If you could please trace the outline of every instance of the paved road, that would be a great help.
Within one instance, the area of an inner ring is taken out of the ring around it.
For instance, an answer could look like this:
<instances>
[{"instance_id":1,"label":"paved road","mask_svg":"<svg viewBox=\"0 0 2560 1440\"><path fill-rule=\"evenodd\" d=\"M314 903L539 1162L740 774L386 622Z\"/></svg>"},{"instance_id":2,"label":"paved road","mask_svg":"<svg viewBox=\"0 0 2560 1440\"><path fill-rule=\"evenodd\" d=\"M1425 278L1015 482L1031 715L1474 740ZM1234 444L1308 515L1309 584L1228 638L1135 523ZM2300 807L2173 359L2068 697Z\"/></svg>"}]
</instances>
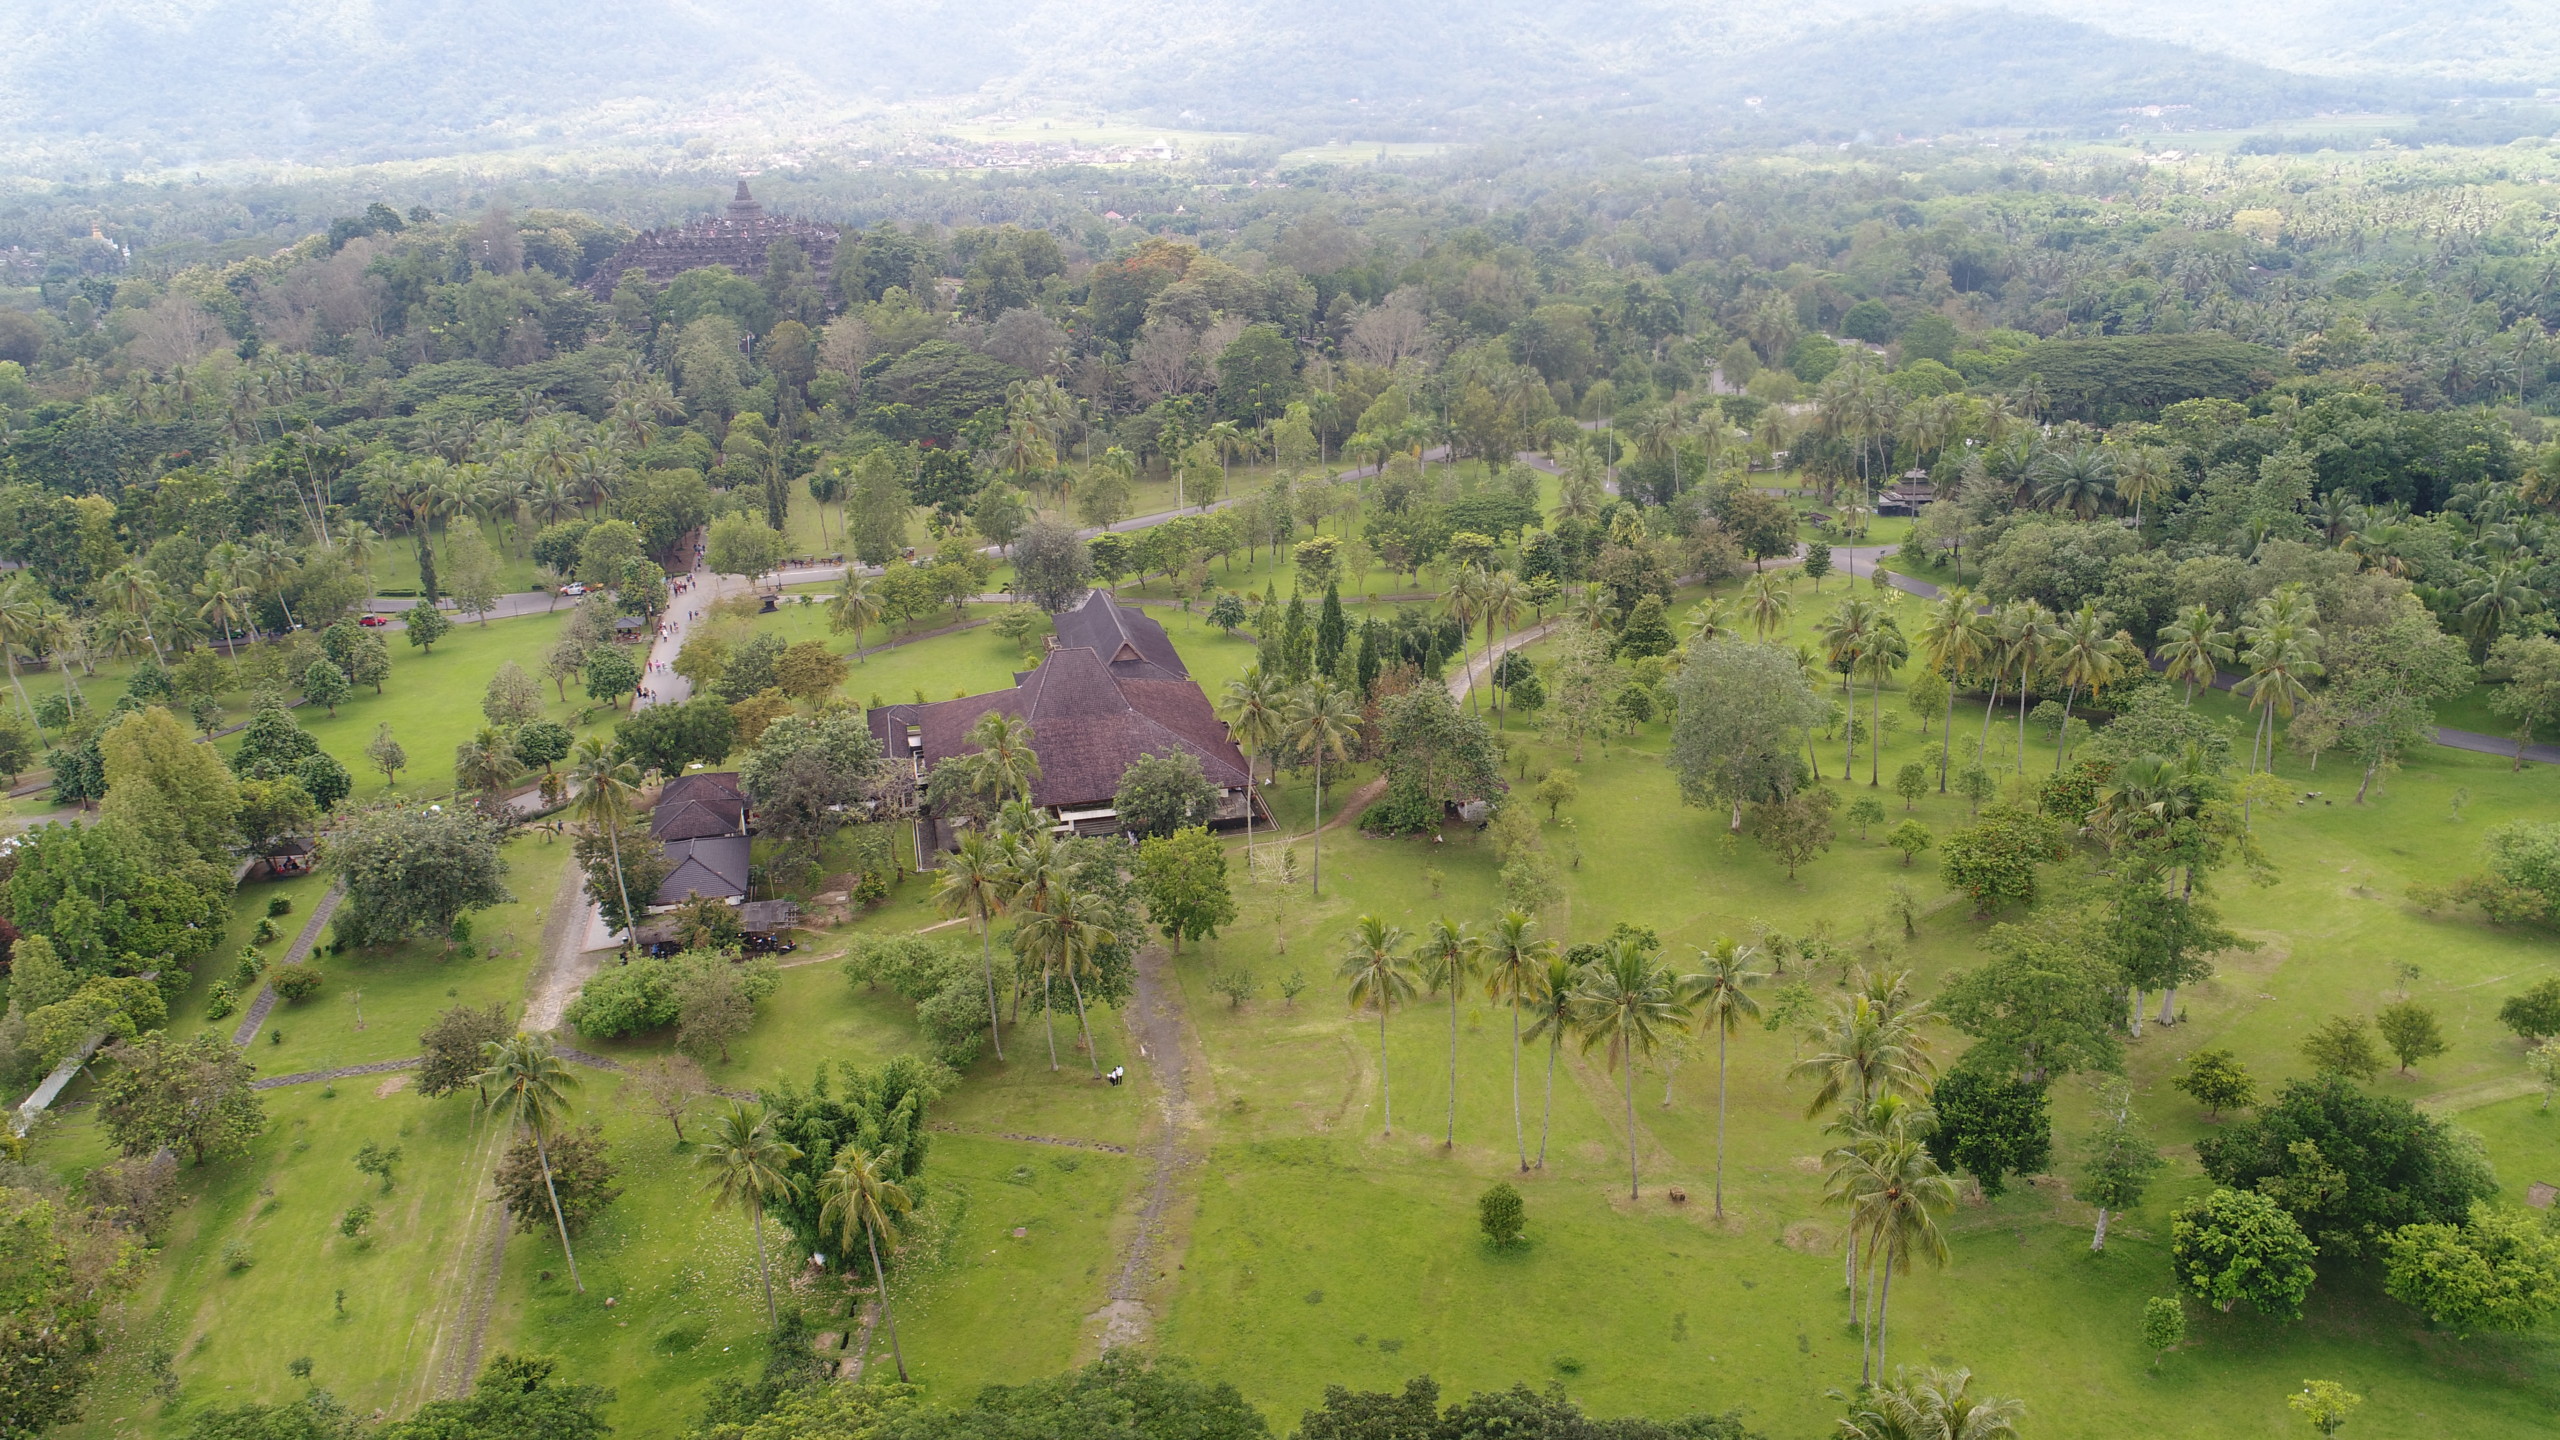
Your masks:
<instances>
[{"instance_id":1,"label":"paved road","mask_svg":"<svg viewBox=\"0 0 2560 1440\"><path fill-rule=\"evenodd\" d=\"M497 604L484 618L501 619L536 613L547 613L558 608L564 602L550 591L516 592L497 597ZM367 613L401 615L421 602L413 597L376 597L367 598L363 607ZM447 601L440 606L454 622L463 623L478 618L464 615ZM405 629L405 623L394 620L382 629Z\"/></svg>"},{"instance_id":2,"label":"paved road","mask_svg":"<svg viewBox=\"0 0 2560 1440\"><path fill-rule=\"evenodd\" d=\"M2436 743L2454 749L2512 759L2517 755L2517 743L2511 738L2441 726L2432 728ZM1856 577L1870 577L1876 573L1878 560L1895 547L1881 546L1835 548L1833 555L1835 566ZM1885 581L1890 587L1926 599L1935 599L1945 592L1934 584L1895 572L1885 571ZM2560 764L2560 745L2534 744L2523 747L2522 759L2539 763ZM2216 689L2228 691L2243 677L2224 671L2213 681Z\"/></svg>"}]
</instances>

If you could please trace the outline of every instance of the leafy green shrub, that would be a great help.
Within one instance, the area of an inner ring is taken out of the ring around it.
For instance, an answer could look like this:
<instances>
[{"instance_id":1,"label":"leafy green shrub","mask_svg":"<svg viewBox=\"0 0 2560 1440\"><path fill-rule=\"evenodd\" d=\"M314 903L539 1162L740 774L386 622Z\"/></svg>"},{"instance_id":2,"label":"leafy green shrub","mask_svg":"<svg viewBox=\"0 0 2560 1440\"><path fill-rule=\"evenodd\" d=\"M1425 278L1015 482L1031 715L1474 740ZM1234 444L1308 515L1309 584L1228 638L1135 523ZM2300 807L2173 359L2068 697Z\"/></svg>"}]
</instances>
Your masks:
<instances>
[{"instance_id":1,"label":"leafy green shrub","mask_svg":"<svg viewBox=\"0 0 2560 1440\"><path fill-rule=\"evenodd\" d=\"M725 951L686 951L664 958L640 956L604 969L591 979L565 1011L565 1018L583 1034L606 1039L674 1026L679 1018L678 979L687 967L699 964L735 964L734 955ZM750 1003L762 1003L779 983L778 969L770 959L761 957L744 964L744 989Z\"/></svg>"},{"instance_id":2,"label":"leafy green shrub","mask_svg":"<svg viewBox=\"0 0 2560 1440\"><path fill-rule=\"evenodd\" d=\"M1480 1196L1477 1207L1480 1227L1488 1240L1497 1247L1508 1247L1520 1243L1525 1225L1525 1205L1518 1190L1507 1182L1497 1182Z\"/></svg>"},{"instance_id":3,"label":"leafy green shrub","mask_svg":"<svg viewBox=\"0 0 2560 1440\"><path fill-rule=\"evenodd\" d=\"M294 907L292 898L288 895L279 894L269 898L266 908L266 914L270 917L280 917L291 913Z\"/></svg>"},{"instance_id":4,"label":"leafy green shrub","mask_svg":"<svg viewBox=\"0 0 2560 1440\"><path fill-rule=\"evenodd\" d=\"M324 975L309 964L297 963L278 967L273 974L270 982L279 997L288 1002L300 1002L315 994L324 986Z\"/></svg>"},{"instance_id":5,"label":"leafy green shrub","mask_svg":"<svg viewBox=\"0 0 2560 1440\"><path fill-rule=\"evenodd\" d=\"M222 1020L237 1010L237 994L228 982L218 982L209 989L205 1017L209 1021Z\"/></svg>"}]
</instances>

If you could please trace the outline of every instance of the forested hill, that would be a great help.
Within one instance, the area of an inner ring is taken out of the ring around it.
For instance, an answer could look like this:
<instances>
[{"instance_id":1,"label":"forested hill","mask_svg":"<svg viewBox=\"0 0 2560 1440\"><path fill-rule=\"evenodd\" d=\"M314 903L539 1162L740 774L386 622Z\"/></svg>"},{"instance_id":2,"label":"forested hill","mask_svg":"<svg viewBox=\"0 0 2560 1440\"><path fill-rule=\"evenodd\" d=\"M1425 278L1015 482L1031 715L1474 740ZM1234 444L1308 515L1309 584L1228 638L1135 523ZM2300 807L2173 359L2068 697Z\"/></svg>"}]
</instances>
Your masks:
<instances>
[{"instance_id":1,"label":"forested hill","mask_svg":"<svg viewBox=\"0 0 2560 1440\"><path fill-rule=\"evenodd\" d=\"M2224 34L2166 0L2155 17L2126 0L2011 0L2024 8L1908 10L1873 0L1747 0L1712 7L1695 0L1230 0L1201 6L1165 0L893 0L853 7L802 0L639 0L607 7L542 0L316 0L283 8L240 0L23 0L0 12L0 165L34 175L179 169L241 160L332 163L503 149L567 150L606 142L675 147L694 137L786 147L857 140L886 104L951 96L1140 112L1153 123L1307 136L1456 138L1566 122L1635 127L1631 140L1779 141L1992 124L2110 130L2134 108L2161 106L2190 124L2246 124L2326 109L2405 105L2421 97L2399 73L2447 74L2444 64L2387 65L2389 34L2439 34L2440 23L2395 29L2381 4L2311 6L2339 16L2319 80L2258 64L2256 32ZM2501 34L2507 71L2560 51L2560 19L2517 12ZM2172 35L2207 47L2193 50L2143 35ZM2066 18L2084 11L2116 34Z\"/></svg>"}]
</instances>

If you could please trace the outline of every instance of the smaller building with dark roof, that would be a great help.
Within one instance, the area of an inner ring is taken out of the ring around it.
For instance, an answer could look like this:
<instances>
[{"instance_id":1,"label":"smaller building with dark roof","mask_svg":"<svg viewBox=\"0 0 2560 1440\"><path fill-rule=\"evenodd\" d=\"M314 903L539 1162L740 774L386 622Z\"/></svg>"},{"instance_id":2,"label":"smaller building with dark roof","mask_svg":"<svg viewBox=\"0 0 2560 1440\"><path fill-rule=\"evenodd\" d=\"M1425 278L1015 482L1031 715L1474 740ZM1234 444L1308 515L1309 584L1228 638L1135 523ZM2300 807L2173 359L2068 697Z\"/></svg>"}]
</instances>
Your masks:
<instances>
[{"instance_id":1,"label":"smaller building with dark roof","mask_svg":"<svg viewBox=\"0 0 2560 1440\"><path fill-rule=\"evenodd\" d=\"M651 832L673 867L653 898L654 907L679 905L692 895L713 896L743 903L747 892L753 810L733 771L684 775L666 783L651 814Z\"/></svg>"}]
</instances>

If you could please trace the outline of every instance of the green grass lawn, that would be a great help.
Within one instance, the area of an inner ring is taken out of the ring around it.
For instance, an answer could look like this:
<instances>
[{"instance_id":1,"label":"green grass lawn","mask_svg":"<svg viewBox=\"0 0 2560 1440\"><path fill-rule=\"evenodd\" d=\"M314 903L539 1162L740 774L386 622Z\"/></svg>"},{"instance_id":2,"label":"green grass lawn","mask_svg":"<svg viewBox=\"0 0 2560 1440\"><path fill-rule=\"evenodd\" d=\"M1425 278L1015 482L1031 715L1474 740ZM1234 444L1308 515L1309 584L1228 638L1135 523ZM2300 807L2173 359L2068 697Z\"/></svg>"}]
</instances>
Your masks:
<instances>
[{"instance_id":1,"label":"green grass lawn","mask_svg":"<svg viewBox=\"0 0 2560 1440\"><path fill-rule=\"evenodd\" d=\"M1332 1382L1385 1388L1427 1371L1451 1391L1556 1381L1601 1413L1742 1409L1755 1429L1809 1435L1837 1411L1822 1395L1857 1374L1834 1215L1818 1206L1820 1133L1786 1073L1799 1041L1747 1025L1728 1052L1727 1222L1714 1221L1717 1053L1703 1042L1661 1057L1634 1081L1643 1198L1628 1201L1626 1079L1570 1047L1558 1059L1545 1167L1526 1177L1530 1244L1497 1254L1475 1235L1473 1198L1541 1144L1544 1050L1522 1056L1522 1141L1514 1141L1508 1015L1472 994L1457 1007L1456 1145L1448 1149L1450 1008L1425 996L1386 1025L1346 1010L1334 972L1348 927L1366 912L1416 931L1442 915L1482 922L1497 908L1494 857L1470 831L1390 841L1343 827L1323 836L1323 896L1236 865L1240 918L1172 963L1198 1056L1189 1099L1197 1148L1151 1289L1156 1348L1230 1380L1285 1427ZM2440 1011L2450 1052L2376 1082L2480 1133L2512 1203L2532 1180L2560 1180L2560 1114L2542 1111L2495 1007L2555 967L2547 935L2416 912L2406 889L2468 870L2487 827L2560 809L2560 773L2429 746L2358 807L2344 766L2279 759L2303 801L2257 812L2274 883L2219 878L2226 922L2257 943L2179 995L2186 1023L2127 1042L2127 1075L2173 1165L2094 1256L2087 1208L2046 1179L1951 1214L1952 1263L1895 1279L1892 1361L1970 1364L1987 1390L2024 1397L2037 1436L2284 1434L2283 1399L2307 1376L2338 1379L2369 1399L2357 1423L2377 1434L2541 1435L2557 1394L2553 1332L2457 1341L2379 1294L2370 1275L2333 1262L2298 1324L2191 1309L2191 1343L2153 1370L2138 1335L2143 1298L2168 1292L2167 1214L2204 1184L2191 1149L2209 1122L2166 1080L2196 1048L2233 1048L2266 1088L2309 1071L2294 1047L2327 1015L2366 1015L2408 990ZM173 1348L187 1403L294 1394L282 1362L311 1353L317 1380L363 1407L415 1399L417 1348L456 1294L450 1262L482 1161L467 1104L346 1085L279 1092L273 1128L250 1159L208 1171L135 1312ZM1149 1073L1119 1015L1096 1013L1101 1064L1129 1063L1136 1086L1094 1086L1062 1025L1056 1073L1037 1025L1016 1029L945 1098L900 1310L910 1367L937 1397L1089 1358L1147 1160L995 1138L1005 1132L1134 1145L1148 1133ZM1940 885L1933 851L1911 863L1852 825L1794 880L1718 813L1678 805L1664 761L1666 725L1591 738L1579 763L1517 715L1503 727L1515 778L1572 763L1583 791L1543 833L1566 874L1549 933L1581 942L1622 921L1656 929L1676 964L1719 936L1826 928L1850 962L1909 964L1925 994L1979 958L1988 924ZM692 1423L708 1380L761 1361L752 1238L739 1217L709 1213L666 1126L614 1103L615 1079L586 1071L579 1104L613 1137L628 1192L580 1245L588 1296L571 1292L553 1238L510 1240L491 1346L543 1351L621 1390L619 1433L670 1437ZM565 847L529 837L510 848L519 905L477 919L477 959L425 944L388 957L323 960L331 984L256 1055L271 1071L407 1053L426 1014L456 1000L518 996ZM846 984L833 958L858 937L933 924L928 884L911 878L877 911L810 940L715 1080L742 1088L919 1047L911 1006ZM1012 668L1004 643L980 629L876 657L847 683L857 697L991 688ZM376 1134L410 1147L399 1221L358 1252L330 1228L364 1183L343 1157ZM1168 628L1211 693L1252 651L1171 613ZM130 1375L103 1393L82 1435L171 1428ZM1881 775L1936 755L1941 738L1889 688ZM1299 864L1310 870L1311 777L1293 772L1269 791ZM97 1158L96 1133L80 1113L40 1134L38 1157L66 1171ZM2090 1117L2085 1086L2054 1087L2056 1148L2066 1172ZM1929 792L1912 812L1942 837L1966 821L1963 802ZM1828 786L1875 795L1866 755L1844 782L1837 737L1822 746ZM1802 585L1791 644L1845 591ZM2067 897L2093 869L2086 854L2047 869L2048 894ZM1924 902L1915 937L1887 915L1897 883ZM1229 969L1254 977L1254 996L1234 1007L1208 984ZM2052 740L2029 726L2026 778L2050 773ZM824 621L795 608L759 620L803 639ZM2014 764L2014 718L1993 717L1990 759ZM338 1285L389 1314L334 1319ZM259 1263L224 1273L220 1245L245 1236ZM1981 706L1958 701L1956 744L1982 734ZM2245 716L2227 695L2195 702L2236 729ZM641 1056L665 1045L654 1035L597 1049ZM346 990L364 989L369 1029L355 1033ZM1329 775L1333 809L1366 772ZM1803 978L1834 997L1846 964Z\"/></svg>"},{"instance_id":2,"label":"green grass lawn","mask_svg":"<svg viewBox=\"0 0 2560 1440\"><path fill-rule=\"evenodd\" d=\"M508 526L486 520L460 522L479 524L497 562L498 591L503 594L534 590L542 584L541 572L527 551L539 526L523 522ZM372 559L370 570L376 595L418 594L421 580L414 537L403 535L386 539ZM447 527L439 530L435 543L440 570L447 564ZM509 544L512 529L514 544Z\"/></svg>"},{"instance_id":3,"label":"green grass lawn","mask_svg":"<svg viewBox=\"0 0 2560 1440\"><path fill-rule=\"evenodd\" d=\"M479 707L490 677L510 659L540 682L546 716L567 723L575 733L610 725L620 712L587 700L573 680L564 699L542 675L541 660L570 613L566 609L480 623L460 623L429 652L407 644L402 633L388 633L392 670L381 694L359 686L334 716L312 705L295 708L296 721L351 772L354 804L384 795L390 787L364 753L381 725L388 724L411 762L397 782L401 795L439 797L451 793L453 750L487 722ZM133 667L119 662L80 682L89 706L102 712L123 695ZM56 810L45 791L10 802L7 813L28 818ZM244 688L223 696L228 724L244 720L253 698ZM27 677L27 689L36 698L62 687L62 676L50 673ZM216 742L226 756L238 748L237 736Z\"/></svg>"}]
</instances>

